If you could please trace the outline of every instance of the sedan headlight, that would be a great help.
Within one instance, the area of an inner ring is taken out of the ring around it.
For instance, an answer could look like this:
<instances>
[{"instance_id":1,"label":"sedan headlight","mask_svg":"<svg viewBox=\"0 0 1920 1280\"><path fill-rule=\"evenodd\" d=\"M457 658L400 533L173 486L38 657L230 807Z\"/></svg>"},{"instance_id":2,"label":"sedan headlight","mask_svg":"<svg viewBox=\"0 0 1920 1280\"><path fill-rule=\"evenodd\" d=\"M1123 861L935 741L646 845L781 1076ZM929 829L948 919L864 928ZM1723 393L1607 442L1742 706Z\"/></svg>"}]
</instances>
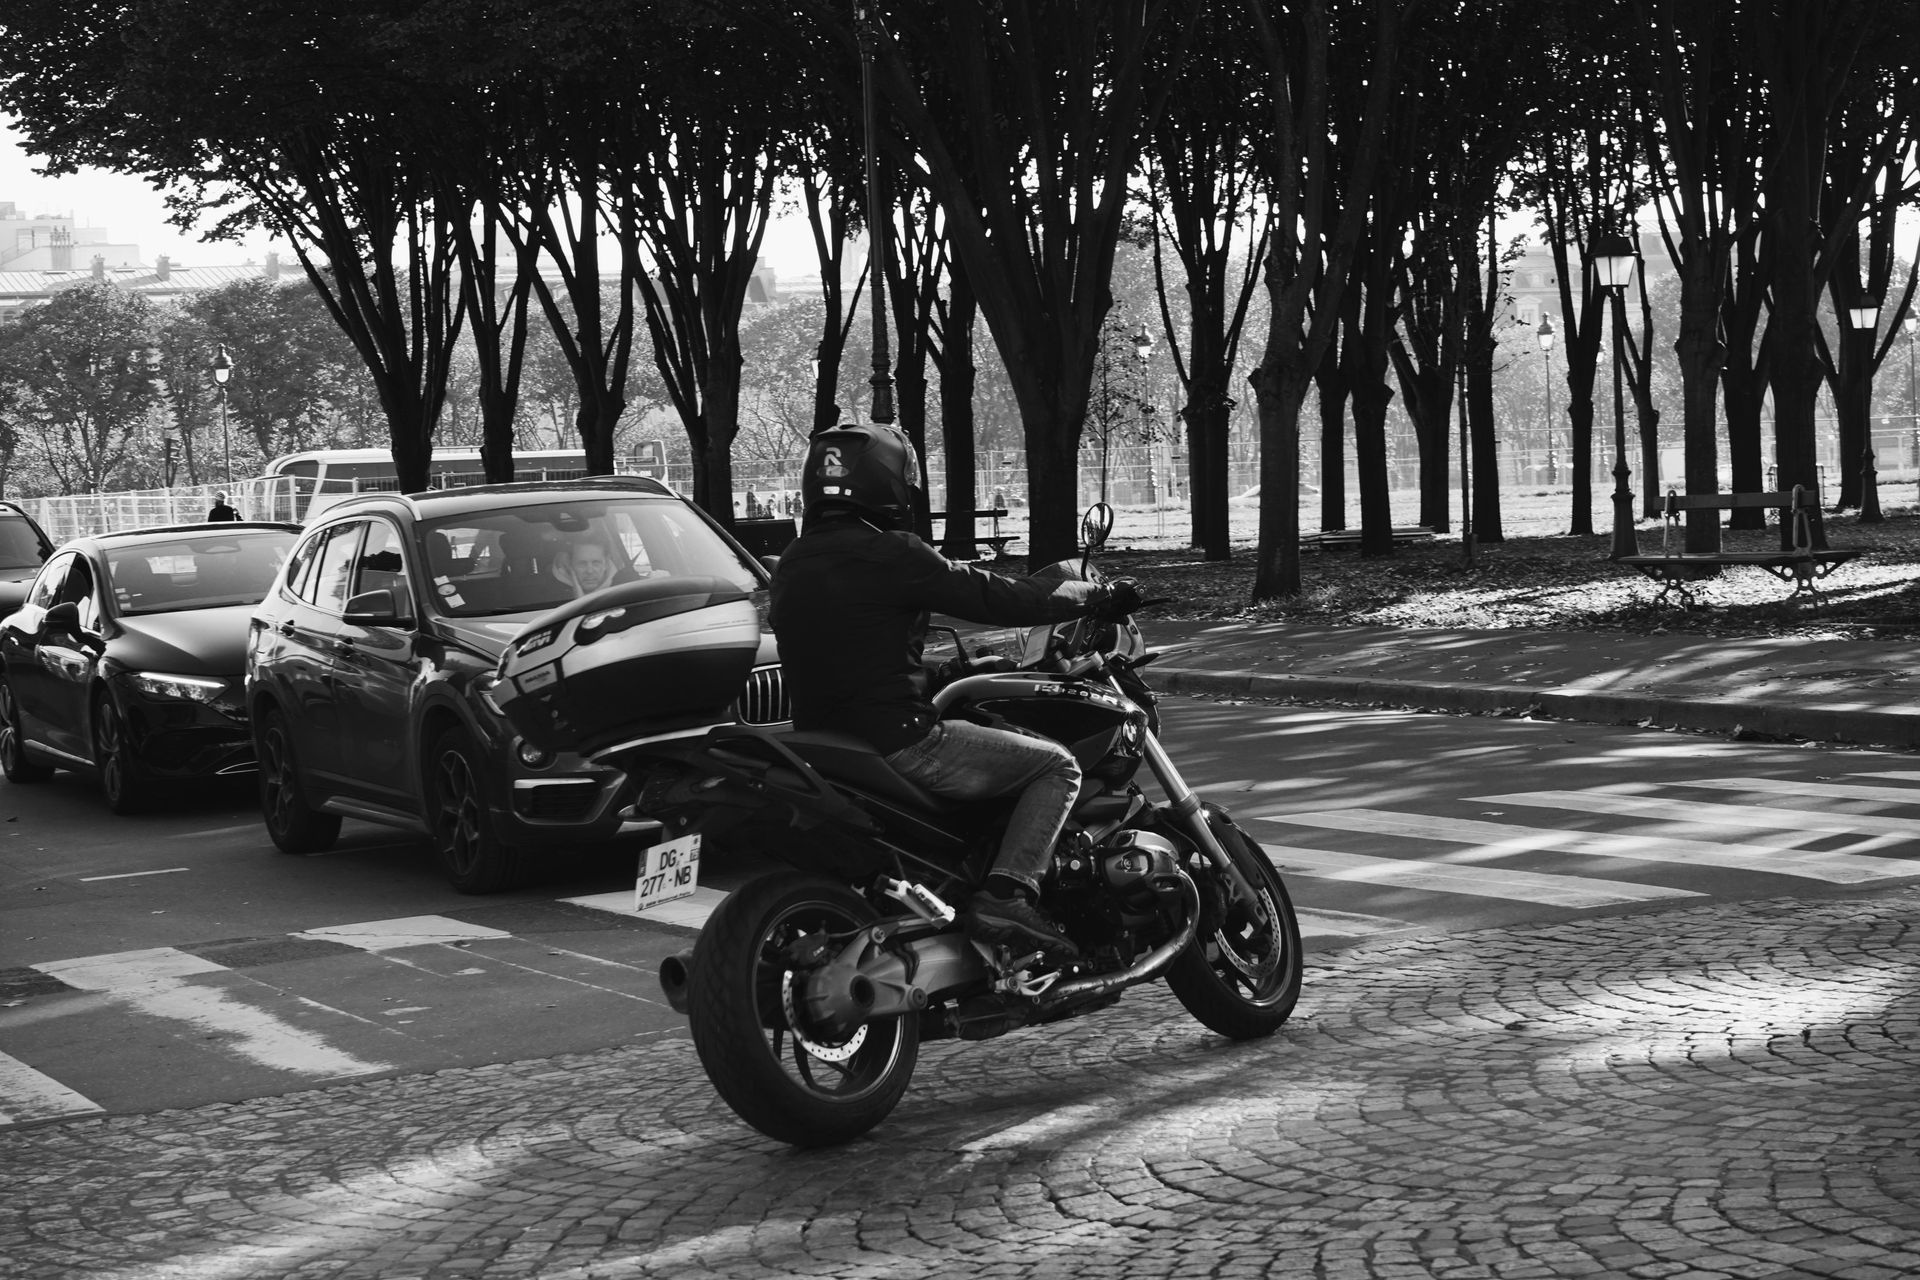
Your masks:
<instances>
[{"instance_id":1,"label":"sedan headlight","mask_svg":"<svg viewBox=\"0 0 1920 1280\"><path fill-rule=\"evenodd\" d=\"M219 703L228 688L228 682L217 678L156 672L137 671L127 673L124 678L129 688L149 698L193 701L213 705Z\"/></svg>"}]
</instances>

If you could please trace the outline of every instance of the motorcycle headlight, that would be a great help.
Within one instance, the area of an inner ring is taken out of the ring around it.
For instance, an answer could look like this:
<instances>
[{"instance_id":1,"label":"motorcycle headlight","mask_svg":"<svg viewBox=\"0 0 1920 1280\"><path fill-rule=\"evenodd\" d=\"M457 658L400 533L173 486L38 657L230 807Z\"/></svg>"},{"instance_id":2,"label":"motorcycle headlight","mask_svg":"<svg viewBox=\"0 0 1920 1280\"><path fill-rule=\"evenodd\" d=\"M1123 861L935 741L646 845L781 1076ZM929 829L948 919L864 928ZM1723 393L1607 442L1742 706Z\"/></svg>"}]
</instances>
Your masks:
<instances>
[{"instance_id":1,"label":"motorcycle headlight","mask_svg":"<svg viewBox=\"0 0 1920 1280\"><path fill-rule=\"evenodd\" d=\"M222 700L222 695L228 690L228 682L215 678L156 672L137 671L128 673L123 679L131 689L148 698L159 700L182 700L214 705Z\"/></svg>"}]
</instances>

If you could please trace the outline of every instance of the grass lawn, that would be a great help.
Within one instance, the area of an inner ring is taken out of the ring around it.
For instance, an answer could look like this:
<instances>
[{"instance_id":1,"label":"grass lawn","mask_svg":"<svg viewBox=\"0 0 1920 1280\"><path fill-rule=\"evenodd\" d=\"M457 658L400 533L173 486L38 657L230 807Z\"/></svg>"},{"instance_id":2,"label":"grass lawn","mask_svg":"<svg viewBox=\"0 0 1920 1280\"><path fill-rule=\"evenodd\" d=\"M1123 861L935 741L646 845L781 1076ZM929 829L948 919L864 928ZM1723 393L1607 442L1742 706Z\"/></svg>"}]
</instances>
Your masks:
<instances>
[{"instance_id":1,"label":"grass lawn","mask_svg":"<svg viewBox=\"0 0 1920 1280\"><path fill-rule=\"evenodd\" d=\"M1185 509L1122 509L1114 533L1098 562L1108 575L1139 578L1145 596L1168 598L1154 613L1165 618L1287 620L1412 627L1520 628L1635 632L1908 639L1920 628L1920 516L1912 483L1881 486L1882 523L1861 525L1855 512L1825 517L1829 546L1869 550L1821 582L1820 600L1788 601L1792 586L1757 568L1735 568L1696 586L1693 610L1652 603L1658 584L1606 560L1611 544L1606 494L1596 495L1593 536L1567 536L1569 497L1565 491L1504 495L1503 542L1476 541L1472 564L1466 562L1458 531L1429 543L1400 547L1392 557L1363 559L1352 551L1307 551L1302 556L1303 593L1293 600L1251 603L1258 512L1245 506L1233 508L1233 559L1205 562L1188 546L1189 517ZM1779 534L1768 531L1723 531L1724 548L1775 549ZM1642 551L1660 550L1661 521L1637 526ZM1418 519L1411 495L1396 495L1395 523L1412 524ZM1317 505L1305 515L1317 523Z\"/></svg>"}]
</instances>

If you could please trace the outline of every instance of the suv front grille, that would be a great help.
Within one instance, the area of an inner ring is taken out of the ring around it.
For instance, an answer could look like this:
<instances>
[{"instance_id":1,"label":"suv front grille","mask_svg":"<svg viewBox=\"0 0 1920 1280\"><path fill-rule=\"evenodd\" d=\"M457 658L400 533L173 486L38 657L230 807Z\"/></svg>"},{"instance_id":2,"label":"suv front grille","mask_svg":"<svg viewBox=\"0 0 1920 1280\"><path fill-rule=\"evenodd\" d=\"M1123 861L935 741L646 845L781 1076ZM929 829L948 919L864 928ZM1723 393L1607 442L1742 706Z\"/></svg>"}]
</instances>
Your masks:
<instances>
[{"instance_id":1,"label":"suv front grille","mask_svg":"<svg viewBox=\"0 0 1920 1280\"><path fill-rule=\"evenodd\" d=\"M775 724L791 720L791 711L787 699L781 667L774 665L755 669L750 675L742 695L735 705L734 712L739 722L755 725Z\"/></svg>"}]
</instances>

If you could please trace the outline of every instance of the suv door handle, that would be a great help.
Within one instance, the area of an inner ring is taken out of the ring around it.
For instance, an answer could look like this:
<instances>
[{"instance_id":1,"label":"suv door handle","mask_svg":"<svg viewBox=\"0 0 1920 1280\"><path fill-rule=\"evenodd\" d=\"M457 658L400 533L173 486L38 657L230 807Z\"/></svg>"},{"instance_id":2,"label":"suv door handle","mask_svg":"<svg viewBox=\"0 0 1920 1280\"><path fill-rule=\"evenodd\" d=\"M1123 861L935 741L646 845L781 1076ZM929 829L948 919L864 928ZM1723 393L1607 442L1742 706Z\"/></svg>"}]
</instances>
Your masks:
<instances>
[{"instance_id":1,"label":"suv door handle","mask_svg":"<svg viewBox=\"0 0 1920 1280\"><path fill-rule=\"evenodd\" d=\"M274 628L284 637L291 638L295 636L296 632L296 626L289 620L283 620Z\"/></svg>"}]
</instances>

